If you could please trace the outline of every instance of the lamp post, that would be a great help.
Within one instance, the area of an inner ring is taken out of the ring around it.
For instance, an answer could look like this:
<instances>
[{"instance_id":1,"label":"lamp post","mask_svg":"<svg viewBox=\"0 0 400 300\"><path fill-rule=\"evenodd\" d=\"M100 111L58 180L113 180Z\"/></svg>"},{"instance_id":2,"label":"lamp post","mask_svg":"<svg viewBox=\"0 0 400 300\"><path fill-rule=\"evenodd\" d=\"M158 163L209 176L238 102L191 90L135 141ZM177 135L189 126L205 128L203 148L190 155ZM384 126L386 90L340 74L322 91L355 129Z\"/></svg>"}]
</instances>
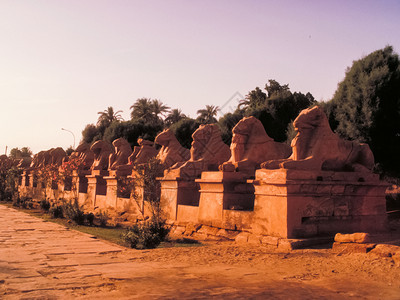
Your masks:
<instances>
[{"instance_id":1,"label":"lamp post","mask_svg":"<svg viewBox=\"0 0 400 300\"><path fill-rule=\"evenodd\" d=\"M72 134L74 140L73 149L75 149L75 136L73 132L67 129L63 128L61 128L61 130L69 132Z\"/></svg>"}]
</instances>

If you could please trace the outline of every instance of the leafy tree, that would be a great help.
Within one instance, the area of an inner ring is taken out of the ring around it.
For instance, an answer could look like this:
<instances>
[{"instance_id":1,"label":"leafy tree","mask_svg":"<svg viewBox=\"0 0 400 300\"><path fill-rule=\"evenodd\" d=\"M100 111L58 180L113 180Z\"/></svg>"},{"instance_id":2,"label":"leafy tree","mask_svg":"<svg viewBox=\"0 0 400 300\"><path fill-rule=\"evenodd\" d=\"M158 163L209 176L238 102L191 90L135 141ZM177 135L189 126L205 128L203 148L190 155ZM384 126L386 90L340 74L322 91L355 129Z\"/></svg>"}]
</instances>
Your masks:
<instances>
[{"instance_id":1,"label":"leafy tree","mask_svg":"<svg viewBox=\"0 0 400 300\"><path fill-rule=\"evenodd\" d=\"M98 127L97 127L93 124L87 124L83 130L82 133L82 141L90 144L95 141L97 140L101 140L102 139L102 135Z\"/></svg>"},{"instance_id":2,"label":"leafy tree","mask_svg":"<svg viewBox=\"0 0 400 300\"><path fill-rule=\"evenodd\" d=\"M314 104L316 99L309 93L305 94L298 92L291 93L288 84L281 85L280 83L275 80L269 80L265 87L266 93L263 92L258 88L250 92L246 97L248 100L249 105L245 108L245 116L254 116L262 122L268 135L277 141L282 142L288 139L287 133L290 131L289 124L296 118L300 111Z\"/></svg>"},{"instance_id":3,"label":"leafy tree","mask_svg":"<svg viewBox=\"0 0 400 300\"><path fill-rule=\"evenodd\" d=\"M180 109L174 109L170 111L170 112L167 116L164 121L165 122L165 126L168 127L175 123L179 122L182 118L183 119L188 117L184 114L182 112Z\"/></svg>"},{"instance_id":4,"label":"leafy tree","mask_svg":"<svg viewBox=\"0 0 400 300\"><path fill-rule=\"evenodd\" d=\"M176 137L183 147L190 148L193 138L192 140L192 135L196 129L200 126L201 123L197 120L190 118L185 118L183 119L182 119L176 123L172 124L170 128L174 133Z\"/></svg>"},{"instance_id":5,"label":"leafy tree","mask_svg":"<svg viewBox=\"0 0 400 300\"><path fill-rule=\"evenodd\" d=\"M114 111L113 107L110 106L105 110L102 112L98 112L99 116L100 115L97 122L97 126L102 127L108 127L112 122L117 121L122 121L123 119L120 113L123 111L119 110L115 112Z\"/></svg>"},{"instance_id":6,"label":"leafy tree","mask_svg":"<svg viewBox=\"0 0 400 300\"><path fill-rule=\"evenodd\" d=\"M244 116L244 110L237 109L235 112L231 113L227 113L220 118L218 122L219 125L221 129L222 140L228 145L232 144L231 143L232 137L232 129Z\"/></svg>"},{"instance_id":7,"label":"leafy tree","mask_svg":"<svg viewBox=\"0 0 400 300\"><path fill-rule=\"evenodd\" d=\"M163 121L160 116L164 116L169 110L169 107L163 104L160 100L154 99L154 100L147 98L141 98L136 100L136 102L129 108L132 109L131 116L131 120L145 123L152 124L163 125Z\"/></svg>"},{"instance_id":8,"label":"leafy tree","mask_svg":"<svg viewBox=\"0 0 400 300\"><path fill-rule=\"evenodd\" d=\"M378 50L354 62L352 66L347 69L344 80L340 82L332 100L330 106L337 122L337 132L344 138L368 143L373 151L376 160L383 168L385 172L400 174L400 162L397 158L400 151L400 65L399 58L390 45L382 49Z\"/></svg>"},{"instance_id":9,"label":"leafy tree","mask_svg":"<svg viewBox=\"0 0 400 300\"><path fill-rule=\"evenodd\" d=\"M259 87L256 87L256 88L248 93L243 100L240 100L238 107L239 108L245 108L243 109L251 108L255 108L264 105L267 98L267 94L262 91Z\"/></svg>"},{"instance_id":10,"label":"leafy tree","mask_svg":"<svg viewBox=\"0 0 400 300\"><path fill-rule=\"evenodd\" d=\"M138 122L139 121L126 121L122 122L113 122L105 131L103 139L111 143L111 142L120 137L124 138L133 146L137 145L137 139L142 138L150 140L154 140L155 136L163 129L162 125L158 124Z\"/></svg>"},{"instance_id":11,"label":"leafy tree","mask_svg":"<svg viewBox=\"0 0 400 300\"><path fill-rule=\"evenodd\" d=\"M23 147L20 149L17 147L10 150L10 158L17 159L23 158L26 157L30 157L32 156L32 152L29 147Z\"/></svg>"},{"instance_id":12,"label":"leafy tree","mask_svg":"<svg viewBox=\"0 0 400 300\"><path fill-rule=\"evenodd\" d=\"M197 111L198 116L197 119L200 123L205 124L209 124L216 123L217 121L217 119L215 118L218 112L219 108L218 106L210 105L206 105L206 107L205 109L201 109Z\"/></svg>"},{"instance_id":13,"label":"leafy tree","mask_svg":"<svg viewBox=\"0 0 400 300\"><path fill-rule=\"evenodd\" d=\"M268 84L265 85L265 90L266 90L268 94L268 98L271 99L274 97L279 98L286 98L290 96L291 94L288 84L282 85L281 85L275 80L268 80Z\"/></svg>"},{"instance_id":14,"label":"leafy tree","mask_svg":"<svg viewBox=\"0 0 400 300\"><path fill-rule=\"evenodd\" d=\"M145 122L149 122L153 121L151 99L145 98L139 98L141 99L137 99L135 103L129 108L132 109L131 115L131 119L134 120L144 120Z\"/></svg>"},{"instance_id":15,"label":"leafy tree","mask_svg":"<svg viewBox=\"0 0 400 300\"><path fill-rule=\"evenodd\" d=\"M152 111L153 115L158 118L159 118L162 116L166 117L165 116L167 112L168 113L170 111L170 107L167 106L163 104L160 100L154 99L151 103Z\"/></svg>"}]
</instances>

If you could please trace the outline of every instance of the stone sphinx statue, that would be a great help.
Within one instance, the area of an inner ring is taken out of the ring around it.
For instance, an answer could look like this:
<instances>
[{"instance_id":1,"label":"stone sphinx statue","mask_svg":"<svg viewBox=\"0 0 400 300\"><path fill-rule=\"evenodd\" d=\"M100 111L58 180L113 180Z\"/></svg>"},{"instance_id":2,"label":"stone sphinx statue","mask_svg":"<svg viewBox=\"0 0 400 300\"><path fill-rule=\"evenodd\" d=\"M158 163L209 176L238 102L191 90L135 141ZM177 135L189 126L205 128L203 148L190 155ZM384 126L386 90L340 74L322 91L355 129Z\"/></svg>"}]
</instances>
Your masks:
<instances>
[{"instance_id":1,"label":"stone sphinx statue","mask_svg":"<svg viewBox=\"0 0 400 300\"><path fill-rule=\"evenodd\" d=\"M248 174L250 176L254 176L255 169L259 168L261 163L267 160L274 159L280 159L289 157L291 151L289 146L282 143L276 142L268 136L261 122L253 116L249 117L246 117L239 121L232 130L232 142L230 147L231 151L231 155L230 160L220 165L220 170L229 172L238 171Z\"/></svg>"},{"instance_id":2,"label":"stone sphinx statue","mask_svg":"<svg viewBox=\"0 0 400 300\"><path fill-rule=\"evenodd\" d=\"M90 144L86 143L87 142L83 142L77 147L76 147L75 151L71 153L70 157L65 157L63 162L66 162L70 160L75 159L79 161L79 170L89 170L93 163L94 159L94 154L90 148Z\"/></svg>"},{"instance_id":3,"label":"stone sphinx statue","mask_svg":"<svg viewBox=\"0 0 400 300\"><path fill-rule=\"evenodd\" d=\"M48 152L51 158L50 159L49 164L51 164L57 166L61 166L62 163L65 157L67 157L67 155L63 148L59 147L48 150Z\"/></svg>"},{"instance_id":4,"label":"stone sphinx statue","mask_svg":"<svg viewBox=\"0 0 400 300\"><path fill-rule=\"evenodd\" d=\"M92 165L94 161L94 154L90 149L90 144L84 142L79 145L78 146L73 153L72 152L69 159L75 159L75 158L79 160L81 164L80 169L83 170L89 170Z\"/></svg>"},{"instance_id":5,"label":"stone sphinx statue","mask_svg":"<svg viewBox=\"0 0 400 300\"><path fill-rule=\"evenodd\" d=\"M114 153L110 154L109 159L109 170L121 170L128 167L128 159L132 153L132 149L129 143L126 139L122 138L115 139L112 143L115 149Z\"/></svg>"},{"instance_id":6,"label":"stone sphinx statue","mask_svg":"<svg viewBox=\"0 0 400 300\"><path fill-rule=\"evenodd\" d=\"M113 152L112 145L106 141L100 140L98 141L97 141L92 145L90 149L94 154L94 161L91 167L91 170L108 170L109 162L109 157L112 152Z\"/></svg>"},{"instance_id":7,"label":"stone sphinx statue","mask_svg":"<svg viewBox=\"0 0 400 300\"><path fill-rule=\"evenodd\" d=\"M133 151L131 155L130 155L128 159L130 164L132 165L141 164L148 162L151 158L156 157L158 150L154 147L154 143L150 141L139 138L137 141L138 145L139 146L135 146Z\"/></svg>"},{"instance_id":8,"label":"stone sphinx statue","mask_svg":"<svg viewBox=\"0 0 400 300\"><path fill-rule=\"evenodd\" d=\"M191 149L190 150L190 158L187 162L183 162L175 164L172 169L166 172L166 176L172 176L184 178L195 178L200 176L202 171L218 171L218 166L229 159L230 155L230 148L221 140L221 132L217 124L208 124L206 125L201 125L192 135L193 140Z\"/></svg>"},{"instance_id":9,"label":"stone sphinx statue","mask_svg":"<svg viewBox=\"0 0 400 300\"><path fill-rule=\"evenodd\" d=\"M297 133L291 144L293 153L288 159L274 160L270 160L263 163L261 167L267 169L275 169L280 168L306 170L322 170L345 171L370 171L374 164L374 157L368 145L356 142L343 140L333 132L330 128L328 120L322 108L318 106L303 110L293 122L294 127Z\"/></svg>"},{"instance_id":10,"label":"stone sphinx statue","mask_svg":"<svg viewBox=\"0 0 400 300\"><path fill-rule=\"evenodd\" d=\"M27 168L31 165L33 159L30 157L24 157L20 159L19 160L16 166L16 167L23 170Z\"/></svg>"},{"instance_id":11,"label":"stone sphinx statue","mask_svg":"<svg viewBox=\"0 0 400 300\"><path fill-rule=\"evenodd\" d=\"M176 138L173 132L169 129L165 129L165 130L158 134L154 142L162 146L157 155L156 158L159 159L165 170L169 168L178 162L185 162L190 159L190 155L189 150L181 146L180 142Z\"/></svg>"},{"instance_id":12,"label":"stone sphinx statue","mask_svg":"<svg viewBox=\"0 0 400 300\"><path fill-rule=\"evenodd\" d=\"M54 148L51 149L46 151L40 151L38 154L38 163L37 168L41 168L46 166L50 164L51 164L52 157L50 153Z\"/></svg>"}]
</instances>

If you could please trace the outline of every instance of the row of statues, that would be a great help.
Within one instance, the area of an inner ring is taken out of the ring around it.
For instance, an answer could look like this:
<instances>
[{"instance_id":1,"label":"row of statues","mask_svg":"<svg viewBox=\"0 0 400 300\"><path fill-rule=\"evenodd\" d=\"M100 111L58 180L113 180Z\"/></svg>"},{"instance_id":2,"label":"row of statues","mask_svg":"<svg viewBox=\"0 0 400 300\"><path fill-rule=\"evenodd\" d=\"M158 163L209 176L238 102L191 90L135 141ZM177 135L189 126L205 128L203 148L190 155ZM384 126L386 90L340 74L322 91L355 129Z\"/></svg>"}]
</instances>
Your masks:
<instances>
[{"instance_id":1,"label":"row of statues","mask_svg":"<svg viewBox=\"0 0 400 300\"><path fill-rule=\"evenodd\" d=\"M145 163L155 157L160 161L165 170L165 177L178 177L191 179L199 177L203 171L241 172L249 177L254 176L255 170L259 168L274 169L281 168L307 170L364 171L370 171L374 164L374 157L368 145L341 139L331 130L326 116L321 107L315 106L302 111L293 123L295 129L297 133L290 146L284 143L276 142L268 136L261 122L254 117L246 117L239 121L232 130L232 142L229 148L222 140L220 128L215 124L202 125L192 134L193 140L190 150L183 148L171 130L167 129L158 134L154 142L138 139L138 144L133 150L128 142L122 138L114 140L112 144L105 141L97 141L92 145L85 143L80 144L70 157L74 157L83 162L82 169L89 170L111 170L121 174L128 174L135 166ZM59 166L69 159L62 148L55 148L47 151L42 151L36 154L27 170L41 167L47 164L55 164ZM162 147L158 151L156 144Z\"/></svg>"}]
</instances>

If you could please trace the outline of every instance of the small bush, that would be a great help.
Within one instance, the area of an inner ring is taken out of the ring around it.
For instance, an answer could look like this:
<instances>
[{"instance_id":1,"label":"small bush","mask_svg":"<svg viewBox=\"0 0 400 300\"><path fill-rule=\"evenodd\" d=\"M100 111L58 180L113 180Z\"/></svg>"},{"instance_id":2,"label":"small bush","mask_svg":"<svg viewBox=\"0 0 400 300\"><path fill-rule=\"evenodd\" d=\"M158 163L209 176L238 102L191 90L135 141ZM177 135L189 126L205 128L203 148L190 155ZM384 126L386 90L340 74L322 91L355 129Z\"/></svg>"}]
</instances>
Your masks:
<instances>
[{"instance_id":1,"label":"small bush","mask_svg":"<svg viewBox=\"0 0 400 300\"><path fill-rule=\"evenodd\" d=\"M13 206L26 209L29 209L33 208L33 203L32 198L26 197L19 198L18 196L13 202Z\"/></svg>"},{"instance_id":2,"label":"small bush","mask_svg":"<svg viewBox=\"0 0 400 300\"><path fill-rule=\"evenodd\" d=\"M85 214L78 202L76 199L73 204L69 202L65 204L64 204L63 208L64 212L66 218L79 225L83 225L85 222Z\"/></svg>"},{"instance_id":3,"label":"small bush","mask_svg":"<svg viewBox=\"0 0 400 300\"><path fill-rule=\"evenodd\" d=\"M150 249L155 248L163 241L164 241L170 230L165 223L165 221L158 220L154 218L150 220L142 223L138 223L128 229L122 236L123 240L129 244L131 248L142 249Z\"/></svg>"},{"instance_id":4,"label":"small bush","mask_svg":"<svg viewBox=\"0 0 400 300\"><path fill-rule=\"evenodd\" d=\"M48 212L51 206L50 202L46 199L42 199L44 200L41 200L40 205L41 209L47 212Z\"/></svg>"},{"instance_id":5,"label":"small bush","mask_svg":"<svg viewBox=\"0 0 400 300\"><path fill-rule=\"evenodd\" d=\"M100 211L99 213L96 213L96 218L97 218L99 222L99 226L102 227L106 227L107 225L107 221L109 220L109 216L108 216L107 212Z\"/></svg>"},{"instance_id":6,"label":"small bush","mask_svg":"<svg viewBox=\"0 0 400 300\"><path fill-rule=\"evenodd\" d=\"M93 213L87 213L89 214L85 214L85 218L88 223L89 226L93 226L94 217L95 217Z\"/></svg>"},{"instance_id":7,"label":"small bush","mask_svg":"<svg viewBox=\"0 0 400 300\"><path fill-rule=\"evenodd\" d=\"M52 218L63 218L64 216L63 210L63 206L61 205L52 205L49 210L49 214L50 214Z\"/></svg>"}]
</instances>

